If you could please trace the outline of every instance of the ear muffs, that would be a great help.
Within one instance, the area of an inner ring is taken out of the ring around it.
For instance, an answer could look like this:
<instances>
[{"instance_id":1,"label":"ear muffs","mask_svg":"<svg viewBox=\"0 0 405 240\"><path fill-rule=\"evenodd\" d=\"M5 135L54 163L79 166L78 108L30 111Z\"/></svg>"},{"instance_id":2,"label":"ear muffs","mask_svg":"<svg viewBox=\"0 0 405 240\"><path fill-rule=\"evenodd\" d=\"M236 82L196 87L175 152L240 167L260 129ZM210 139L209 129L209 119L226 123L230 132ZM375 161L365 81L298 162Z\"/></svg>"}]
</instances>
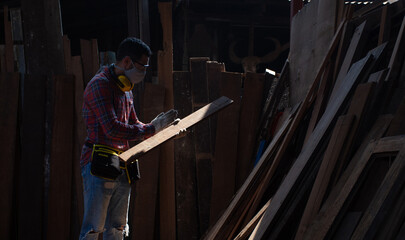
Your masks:
<instances>
[{"instance_id":1,"label":"ear muffs","mask_svg":"<svg viewBox=\"0 0 405 240\"><path fill-rule=\"evenodd\" d=\"M114 81L117 85L123 92L130 91L133 89L134 85L125 75L119 75L117 76L114 71L114 64L112 64L109 68L110 73Z\"/></svg>"},{"instance_id":2,"label":"ear muffs","mask_svg":"<svg viewBox=\"0 0 405 240\"><path fill-rule=\"evenodd\" d=\"M118 78L117 84L120 89L125 92L126 91L131 91L133 89L134 85L125 75L118 75L117 80Z\"/></svg>"}]
</instances>

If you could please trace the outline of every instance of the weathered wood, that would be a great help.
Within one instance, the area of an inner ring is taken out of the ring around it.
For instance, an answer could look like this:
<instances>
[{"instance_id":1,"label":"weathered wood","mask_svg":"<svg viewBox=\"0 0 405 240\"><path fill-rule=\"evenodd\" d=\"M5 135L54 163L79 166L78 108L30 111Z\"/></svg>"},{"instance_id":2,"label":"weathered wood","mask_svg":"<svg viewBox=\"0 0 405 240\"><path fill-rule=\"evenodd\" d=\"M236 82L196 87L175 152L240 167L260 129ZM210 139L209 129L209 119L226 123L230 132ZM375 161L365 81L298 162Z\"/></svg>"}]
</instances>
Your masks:
<instances>
[{"instance_id":1,"label":"weathered wood","mask_svg":"<svg viewBox=\"0 0 405 240\"><path fill-rule=\"evenodd\" d=\"M345 142L347 136L351 128L353 123L354 117L353 115L345 115L338 118L337 123L336 123L330 140L327 148L324 155L323 159L310 195L305 208L295 239L302 239L303 235L307 228L318 212L320 208L330 181L333 170L337 162L340 150L341 150Z\"/></svg>"},{"instance_id":2,"label":"weathered wood","mask_svg":"<svg viewBox=\"0 0 405 240\"><path fill-rule=\"evenodd\" d=\"M68 74L73 74L72 64L71 47L70 40L67 35L63 35L63 49L64 53L65 67L65 72Z\"/></svg>"},{"instance_id":3,"label":"weathered wood","mask_svg":"<svg viewBox=\"0 0 405 240\"><path fill-rule=\"evenodd\" d=\"M6 71L12 73L10 72L14 72L14 54L13 43L12 34L11 23L9 20L9 15L8 6L4 6L4 23L5 43L5 55Z\"/></svg>"},{"instance_id":4,"label":"weathered wood","mask_svg":"<svg viewBox=\"0 0 405 240\"><path fill-rule=\"evenodd\" d=\"M156 215L156 205L158 198L158 190L159 180L158 182L160 148L157 147L139 158L139 163L141 178L136 184L132 186L132 190L135 194L131 196L130 207L129 221L131 225L130 239L141 239L150 240L154 239ZM163 111L165 90L163 87L149 83L145 83L142 112L143 117L142 122L149 122L156 116Z\"/></svg>"},{"instance_id":5,"label":"weathered wood","mask_svg":"<svg viewBox=\"0 0 405 240\"><path fill-rule=\"evenodd\" d=\"M238 188L242 185L253 168L254 160L254 150L256 142L255 140L258 136L258 128L260 117L261 104L263 100L264 91L264 74L252 73L248 72L244 80L243 96L241 102L239 131L238 146L238 153L236 173L236 187Z\"/></svg>"},{"instance_id":6,"label":"weathered wood","mask_svg":"<svg viewBox=\"0 0 405 240\"><path fill-rule=\"evenodd\" d=\"M71 239L70 234L70 227L71 208L72 170L72 155L73 143L74 103L74 78L70 75L59 75L54 77L54 90L52 136L50 159L50 170L48 207L47 216L49 220L47 226L47 239Z\"/></svg>"},{"instance_id":7,"label":"weathered wood","mask_svg":"<svg viewBox=\"0 0 405 240\"><path fill-rule=\"evenodd\" d=\"M0 214L0 239L11 239L17 228L12 224L15 220L13 217L13 213L16 207L12 205L15 200L15 192L17 185L14 180L15 178L16 160L17 138L17 129L18 117L17 119L19 100L20 78L18 73L1 73L0 76L0 100L0 116L2 116L0 120L0 132L2 133L0 136L0 151L3 155L0 159L0 163L2 166L0 169L0 190L3 194L3 196L0 200L0 207L2 214Z\"/></svg>"},{"instance_id":8,"label":"weathered wood","mask_svg":"<svg viewBox=\"0 0 405 240\"><path fill-rule=\"evenodd\" d=\"M384 138L377 141L370 142L368 146L364 151L360 158L356 160L352 170L349 168L345 171L350 171L349 176L345 182L345 179L341 179L343 184L341 184L342 188L337 189L336 187L332 190L339 193L337 196L332 198L333 194L332 193L323 206L314 222L305 234L305 239L324 239L333 224L337 224L336 221L338 214L341 213L343 206L347 204L347 201L350 195L354 195L356 189L355 186L359 186L361 183L361 176L363 176L367 166L371 160L373 154L398 151L403 147L404 142L404 137L399 137L395 138Z\"/></svg>"},{"instance_id":9,"label":"weathered wood","mask_svg":"<svg viewBox=\"0 0 405 240\"><path fill-rule=\"evenodd\" d=\"M133 147L119 155L120 159L126 162L127 161L136 160L136 158L141 156L155 147L177 135L181 129L187 129L195 124L227 106L232 103L232 100L224 96L209 104L188 116L182 119L176 124L170 126L163 130L159 132L155 135L145 140Z\"/></svg>"},{"instance_id":10,"label":"weathered wood","mask_svg":"<svg viewBox=\"0 0 405 240\"><path fill-rule=\"evenodd\" d=\"M196 161L194 139L195 136L193 131L188 130L187 136L174 140L175 149L175 166L176 188L176 212L177 234L177 239L199 239L198 209L197 204L197 192ZM192 113L191 76L191 72L175 72L173 73L174 104L174 108L178 110L178 118L183 118Z\"/></svg>"},{"instance_id":11,"label":"weathered wood","mask_svg":"<svg viewBox=\"0 0 405 240\"><path fill-rule=\"evenodd\" d=\"M332 92L330 96L330 99L334 99L334 95L337 90L339 89L340 85L346 76L347 74L349 69L354 61L358 60L363 51L364 44L361 43L365 40L366 36L367 38L366 26L366 22L364 22L356 28L354 32L349 46L346 52L346 54L341 66L340 65L340 70L335 81L335 83Z\"/></svg>"},{"instance_id":12,"label":"weathered wood","mask_svg":"<svg viewBox=\"0 0 405 240\"><path fill-rule=\"evenodd\" d=\"M341 106L348 96L355 84L367 69L369 64L371 64L371 57L370 55L357 62L352 66L344 82L336 95L335 99L330 103L310 138L308 139L308 143L304 146L298 158L295 162L273 198L271 206L267 210L263 217L263 221L259 224L257 226L254 233L252 234L251 239L260 239L264 235L267 228L272 222L286 199L293 186L295 185L298 178L301 174L310 157L315 149L321 141L325 132L329 127L336 115L340 111Z\"/></svg>"},{"instance_id":13,"label":"weathered wood","mask_svg":"<svg viewBox=\"0 0 405 240\"><path fill-rule=\"evenodd\" d=\"M405 134L405 123L404 125L405 117L405 97L404 97L397 110L393 120L387 132L386 136L390 136L399 135Z\"/></svg>"},{"instance_id":14,"label":"weathered wood","mask_svg":"<svg viewBox=\"0 0 405 240\"><path fill-rule=\"evenodd\" d=\"M43 193L44 189L44 178L43 180L44 171L43 167L44 163L45 129L45 114L46 92L46 77L39 75L26 75L24 81L24 96L22 105L21 140L21 159L19 163L21 167L18 173L18 185L17 214L17 222L18 228L17 233L20 239L30 239L33 235L44 240L43 223L44 218L43 213L43 195L37 193Z\"/></svg>"},{"instance_id":15,"label":"weathered wood","mask_svg":"<svg viewBox=\"0 0 405 240\"><path fill-rule=\"evenodd\" d=\"M400 71L400 69L402 65L402 61L405 53L405 49L401 46L404 46L405 36L405 16L404 16L395 44L388 66L389 70L386 77L385 81L389 82L393 85L396 80L397 82L396 78ZM389 92L392 89L388 89Z\"/></svg>"},{"instance_id":16,"label":"weathered wood","mask_svg":"<svg viewBox=\"0 0 405 240\"><path fill-rule=\"evenodd\" d=\"M383 181L379 187L377 192L374 197L372 201L363 215L352 237L353 240L360 239L372 239L378 231L378 226L385 220L386 214L393 204L397 196L399 191L405 180L405 137L403 137L402 145L401 149L389 169Z\"/></svg>"},{"instance_id":17,"label":"weathered wood","mask_svg":"<svg viewBox=\"0 0 405 240\"><path fill-rule=\"evenodd\" d=\"M210 214L210 225L214 224L220 216L220 214L229 204L236 190L235 185L237 151L240 102L240 95L242 75L243 74L226 72L221 74L220 86L221 94L228 97L234 101L233 105L218 114L216 141L212 171L213 178Z\"/></svg>"}]
</instances>

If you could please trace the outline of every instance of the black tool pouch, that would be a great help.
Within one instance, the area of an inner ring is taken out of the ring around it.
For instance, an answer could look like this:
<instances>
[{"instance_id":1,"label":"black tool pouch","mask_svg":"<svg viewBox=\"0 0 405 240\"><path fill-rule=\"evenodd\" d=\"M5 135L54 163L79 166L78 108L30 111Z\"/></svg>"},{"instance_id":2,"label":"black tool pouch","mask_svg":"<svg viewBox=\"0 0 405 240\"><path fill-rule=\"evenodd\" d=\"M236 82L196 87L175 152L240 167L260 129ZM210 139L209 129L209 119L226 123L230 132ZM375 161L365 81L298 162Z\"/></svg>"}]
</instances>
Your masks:
<instances>
[{"instance_id":1,"label":"black tool pouch","mask_svg":"<svg viewBox=\"0 0 405 240\"><path fill-rule=\"evenodd\" d=\"M133 183L141 178L140 174L140 170L138 160L134 161L136 162L128 163L126 163L125 169L128 180L128 181L130 184Z\"/></svg>"},{"instance_id":2,"label":"black tool pouch","mask_svg":"<svg viewBox=\"0 0 405 240\"><path fill-rule=\"evenodd\" d=\"M91 166L91 174L95 176L110 180L114 180L120 175L122 171L120 167L120 161L117 153L115 149L110 148L106 146L94 144L93 148Z\"/></svg>"}]
</instances>

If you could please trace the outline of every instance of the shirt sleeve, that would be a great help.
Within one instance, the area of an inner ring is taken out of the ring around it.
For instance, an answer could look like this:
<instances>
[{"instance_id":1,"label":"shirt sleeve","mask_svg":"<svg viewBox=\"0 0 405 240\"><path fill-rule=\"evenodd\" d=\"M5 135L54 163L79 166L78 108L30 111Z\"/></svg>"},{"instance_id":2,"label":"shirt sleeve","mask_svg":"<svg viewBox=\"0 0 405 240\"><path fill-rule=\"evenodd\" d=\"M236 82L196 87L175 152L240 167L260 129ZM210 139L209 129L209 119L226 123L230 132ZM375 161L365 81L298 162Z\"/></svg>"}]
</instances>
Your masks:
<instances>
[{"instance_id":1,"label":"shirt sleeve","mask_svg":"<svg viewBox=\"0 0 405 240\"><path fill-rule=\"evenodd\" d=\"M155 130L153 126L146 124L140 123L139 121L134 124L127 124L123 122L119 122L115 112L114 105L114 98L111 87L107 81L99 80L101 81L93 82L93 86L90 86L90 90L85 97L87 99L86 103L95 115L97 120L104 132L107 137L118 140L141 140L154 134Z\"/></svg>"}]
</instances>

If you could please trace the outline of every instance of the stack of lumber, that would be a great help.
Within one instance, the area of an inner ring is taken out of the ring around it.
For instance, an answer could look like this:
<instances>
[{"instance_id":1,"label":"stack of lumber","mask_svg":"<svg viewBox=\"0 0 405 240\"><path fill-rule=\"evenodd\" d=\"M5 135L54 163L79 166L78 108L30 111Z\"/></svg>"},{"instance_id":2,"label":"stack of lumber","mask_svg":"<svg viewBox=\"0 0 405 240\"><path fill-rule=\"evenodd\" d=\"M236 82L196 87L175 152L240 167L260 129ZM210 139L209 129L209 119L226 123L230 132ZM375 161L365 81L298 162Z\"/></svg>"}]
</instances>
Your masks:
<instances>
[{"instance_id":1,"label":"stack of lumber","mask_svg":"<svg viewBox=\"0 0 405 240\"><path fill-rule=\"evenodd\" d=\"M344 7L332 39L319 64L308 63L314 73L308 89L304 98L296 103L289 111L285 111L277 131L266 144L266 148L260 159L217 222L206 233L204 239L405 239L405 213L403 205L405 193L405 138L404 117L405 101L404 88L405 52L403 48L405 41L405 1L399 1L392 4L384 4L380 0L363 8ZM279 106L279 98L263 111L267 121L278 118L275 107ZM283 71L277 81L294 81L294 76Z\"/></svg>"}]
</instances>

